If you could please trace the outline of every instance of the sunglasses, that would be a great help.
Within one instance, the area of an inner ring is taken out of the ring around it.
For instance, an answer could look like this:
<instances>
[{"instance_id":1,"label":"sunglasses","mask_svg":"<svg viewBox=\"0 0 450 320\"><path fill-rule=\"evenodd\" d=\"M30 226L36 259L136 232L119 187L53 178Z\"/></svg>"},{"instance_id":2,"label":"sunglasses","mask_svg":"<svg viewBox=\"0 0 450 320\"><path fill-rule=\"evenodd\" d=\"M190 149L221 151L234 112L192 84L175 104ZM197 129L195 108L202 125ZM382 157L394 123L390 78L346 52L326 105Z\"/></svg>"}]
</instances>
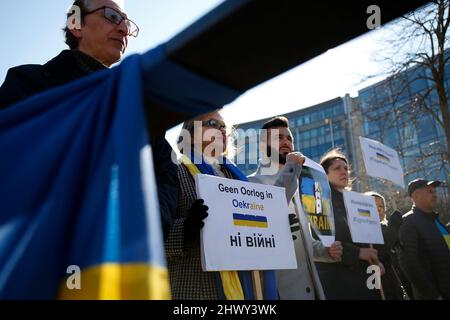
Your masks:
<instances>
[{"instance_id":1,"label":"sunglasses","mask_svg":"<svg viewBox=\"0 0 450 320\"><path fill-rule=\"evenodd\" d=\"M130 36L137 37L139 33L139 28L134 22L127 18L123 17L121 13L114 9L106 6L104 6L85 13L85 16L94 13L98 11L103 10L103 14L105 19L116 25L120 25L124 20L127 27L127 36Z\"/></svg>"},{"instance_id":2,"label":"sunglasses","mask_svg":"<svg viewBox=\"0 0 450 320\"><path fill-rule=\"evenodd\" d=\"M205 126L206 126L219 130L226 129L226 125L223 123L217 120L213 119L209 119L209 120L202 121L202 125Z\"/></svg>"}]
</instances>

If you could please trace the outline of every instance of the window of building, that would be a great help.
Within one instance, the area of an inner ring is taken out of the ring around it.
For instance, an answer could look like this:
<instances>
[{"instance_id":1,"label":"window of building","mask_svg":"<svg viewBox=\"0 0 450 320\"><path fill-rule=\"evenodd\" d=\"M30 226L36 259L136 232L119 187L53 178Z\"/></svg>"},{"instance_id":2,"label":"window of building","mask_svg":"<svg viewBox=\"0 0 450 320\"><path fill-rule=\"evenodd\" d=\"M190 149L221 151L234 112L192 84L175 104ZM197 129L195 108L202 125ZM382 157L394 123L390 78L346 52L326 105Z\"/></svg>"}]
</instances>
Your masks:
<instances>
[{"instance_id":1,"label":"window of building","mask_svg":"<svg viewBox=\"0 0 450 320\"><path fill-rule=\"evenodd\" d=\"M395 128L385 129L383 133L384 133L383 138L383 143L392 148L395 149L399 147L399 142L398 129L394 127Z\"/></svg>"},{"instance_id":2,"label":"window of building","mask_svg":"<svg viewBox=\"0 0 450 320\"><path fill-rule=\"evenodd\" d=\"M305 140L303 143L303 147L301 148L309 148L310 146L310 140Z\"/></svg>"},{"instance_id":3,"label":"window of building","mask_svg":"<svg viewBox=\"0 0 450 320\"><path fill-rule=\"evenodd\" d=\"M368 89L359 92L359 99L361 104L361 108L365 111L370 104L371 97L373 96L373 93L372 89Z\"/></svg>"},{"instance_id":4,"label":"window of building","mask_svg":"<svg viewBox=\"0 0 450 320\"><path fill-rule=\"evenodd\" d=\"M337 130L339 131L335 131L334 134L334 138L337 139L343 139L344 137L344 131L342 130Z\"/></svg>"},{"instance_id":5,"label":"window of building","mask_svg":"<svg viewBox=\"0 0 450 320\"><path fill-rule=\"evenodd\" d=\"M331 118L333 115L333 109L332 107L330 108L325 109L324 114L324 118Z\"/></svg>"},{"instance_id":6,"label":"window of building","mask_svg":"<svg viewBox=\"0 0 450 320\"><path fill-rule=\"evenodd\" d=\"M391 93L389 87L387 83L382 83L375 88L376 100L376 104L380 105L381 104L385 104L389 102Z\"/></svg>"},{"instance_id":7,"label":"window of building","mask_svg":"<svg viewBox=\"0 0 450 320\"><path fill-rule=\"evenodd\" d=\"M336 116L341 114L345 112L344 111L343 104L338 104L333 107L333 115Z\"/></svg>"},{"instance_id":8,"label":"window of building","mask_svg":"<svg viewBox=\"0 0 450 320\"><path fill-rule=\"evenodd\" d=\"M305 115L303 118L304 124L306 125L310 123L310 115Z\"/></svg>"},{"instance_id":9,"label":"window of building","mask_svg":"<svg viewBox=\"0 0 450 320\"><path fill-rule=\"evenodd\" d=\"M435 138L437 137L437 133L434 124L434 122L430 115L425 115L425 116L418 118L416 124L417 122L417 135L418 139L421 143Z\"/></svg>"},{"instance_id":10,"label":"window of building","mask_svg":"<svg viewBox=\"0 0 450 320\"><path fill-rule=\"evenodd\" d=\"M415 93L419 93L426 89L427 87L427 82L425 78L424 80L424 73L422 69L420 68L416 68L416 69L412 71L408 74L408 78L410 89L413 94Z\"/></svg>"},{"instance_id":11,"label":"window of building","mask_svg":"<svg viewBox=\"0 0 450 320\"><path fill-rule=\"evenodd\" d=\"M406 148L417 145L418 144L417 133L412 123L405 123L400 129L401 143L402 147Z\"/></svg>"}]
</instances>

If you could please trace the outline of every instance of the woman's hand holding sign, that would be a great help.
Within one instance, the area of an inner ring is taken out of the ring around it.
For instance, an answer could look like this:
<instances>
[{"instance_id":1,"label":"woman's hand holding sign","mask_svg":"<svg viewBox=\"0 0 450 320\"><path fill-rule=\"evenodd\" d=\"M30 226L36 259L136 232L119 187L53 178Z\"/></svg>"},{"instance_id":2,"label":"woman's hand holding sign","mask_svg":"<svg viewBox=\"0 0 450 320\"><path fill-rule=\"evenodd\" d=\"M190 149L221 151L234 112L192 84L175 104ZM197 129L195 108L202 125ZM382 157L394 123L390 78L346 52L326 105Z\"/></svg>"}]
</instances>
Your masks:
<instances>
[{"instance_id":1,"label":"woman's hand holding sign","mask_svg":"<svg viewBox=\"0 0 450 320\"><path fill-rule=\"evenodd\" d=\"M368 262L369 264L374 265L378 265L378 253L376 249L370 248L360 248L359 254L359 258Z\"/></svg>"},{"instance_id":2,"label":"woman's hand holding sign","mask_svg":"<svg viewBox=\"0 0 450 320\"><path fill-rule=\"evenodd\" d=\"M328 252L330 256L333 260L337 262L341 261L342 254L343 252L343 248L340 241L336 241L331 244L332 245L328 248Z\"/></svg>"}]
</instances>

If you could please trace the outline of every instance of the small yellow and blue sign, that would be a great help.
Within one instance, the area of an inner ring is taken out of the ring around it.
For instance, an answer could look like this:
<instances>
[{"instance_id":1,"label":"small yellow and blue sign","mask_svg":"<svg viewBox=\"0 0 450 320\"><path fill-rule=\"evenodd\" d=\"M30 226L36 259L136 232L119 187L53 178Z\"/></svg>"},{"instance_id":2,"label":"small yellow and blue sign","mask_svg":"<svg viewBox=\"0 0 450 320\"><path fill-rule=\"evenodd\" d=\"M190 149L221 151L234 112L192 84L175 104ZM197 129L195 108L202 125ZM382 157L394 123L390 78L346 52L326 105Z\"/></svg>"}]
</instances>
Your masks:
<instances>
[{"instance_id":1,"label":"small yellow and blue sign","mask_svg":"<svg viewBox=\"0 0 450 320\"><path fill-rule=\"evenodd\" d=\"M358 213L360 216L369 217L370 217L370 210L364 209L359 209L358 207Z\"/></svg>"},{"instance_id":2,"label":"small yellow and blue sign","mask_svg":"<svg viewBox=\"0 0 450 320\"><path fill-rule=\"evenodd\" d=\"M233 213L233 221L235 226L257 227L260 228L268 228L268 226L267 217L261 216L251 215L245 214Z\"/></svg>"},{"instance_id":3,"label":"small yellow and blue sign","mask_svg":"<svg viewBox=\"0 0 450 320\"><path fill-rule=\"evenodd\" d=\"M388 162L390 162L390 159L386 156L383 154L376 152L376 155L378 159Z\"/></svg>"}]
</instances>

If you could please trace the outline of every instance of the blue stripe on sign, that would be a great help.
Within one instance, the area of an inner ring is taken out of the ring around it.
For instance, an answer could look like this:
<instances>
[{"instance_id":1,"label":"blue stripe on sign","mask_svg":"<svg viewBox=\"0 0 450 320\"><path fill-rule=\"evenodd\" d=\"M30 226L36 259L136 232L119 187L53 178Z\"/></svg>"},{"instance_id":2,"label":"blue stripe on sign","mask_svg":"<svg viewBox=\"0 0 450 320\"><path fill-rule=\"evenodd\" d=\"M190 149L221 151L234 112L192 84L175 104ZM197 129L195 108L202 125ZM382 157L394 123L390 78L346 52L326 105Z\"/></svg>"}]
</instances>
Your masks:
<instances>
[{"instance_id":1,"label":"blue stripe on sign","mask_svg":"<svg viewBox=\"0 0 450 320\"><path fill-rule=\"evenodd\" d=\"M233 219L236 220L243 220L252 221L263 222L267 222L267 217L261 216L250 215L235 213L233 213Z\"/></svg>"}]
</instances>

